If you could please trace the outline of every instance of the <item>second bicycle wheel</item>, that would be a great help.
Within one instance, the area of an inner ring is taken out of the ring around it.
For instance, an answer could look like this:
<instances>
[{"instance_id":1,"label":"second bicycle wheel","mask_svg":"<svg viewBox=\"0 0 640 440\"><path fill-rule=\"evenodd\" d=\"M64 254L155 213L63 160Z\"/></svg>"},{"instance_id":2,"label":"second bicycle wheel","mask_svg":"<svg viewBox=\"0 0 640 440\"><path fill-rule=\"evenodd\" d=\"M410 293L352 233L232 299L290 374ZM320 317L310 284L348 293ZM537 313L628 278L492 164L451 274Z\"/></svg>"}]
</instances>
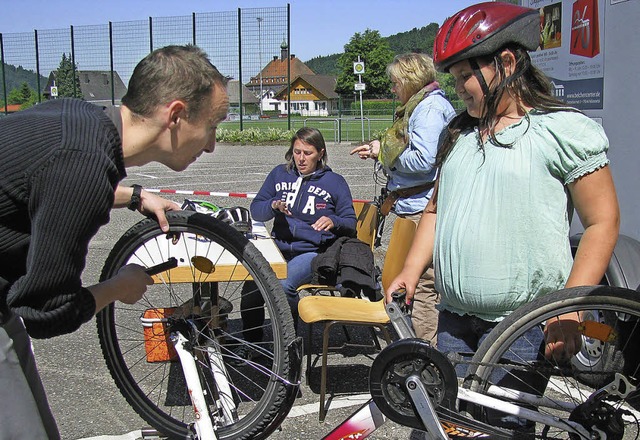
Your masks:
<instances>
[{"instance_id":1,"label":"second bicycle wheel","mask_svg":"<svg viewBox=\"0 0 640 440\"><path fill-rule=\"evenodd\" d=\"M289 411L295 398L300 373L299 348L288 303L279 281L263 256L244 235L218 220L202 214L187 212L169 212L170 233L163 233L154 220L146 219L133 226L118 241L108 257L102 272L101 281L110 278L124 265L134 263L147 268L176 257L179 267L156 275L141 301L133 305L120 303L112 304L97 315L99 339L108 368L123 395L140 416L161 433L171 438L188 438L194 416L181 365L168 338L167 322L191 322L191 343L207 403L220 439L249 439L266 438L282 421ZM262 343L248 344L242 339L241 296L247 294L261 296L264 302L265 320ZM220 415L219 391L209 360L212 347L222 356L230 404L233 408L233 417L226 419ZM251 361L244 361L235 354L242 345L251 355Z\"/></svg>"},{"instance_id":2,"label":"second bicycle wheel","mask_svg":"<svg viewBox=\"0 0 640 440\"><path fill-rule=\"evenodd\" d=\"M589 286L566 289L550 294L520 308L507 317L495 328L481 345L472 360L464 387L535 411L534 416L543 416L535 422L518 415L510 415L468 403L466 408L475 418L493 425L517 430L518 436L550 438L593 438L638 439L640 415L640 392L633 388L639 384L640 334L640 294L633 290L606 286ZM603 350L620 360L591 370L576 369L569 358L565 356L558 359L545 356L546 333L550 326L556 326L555 332L564 337L570 332L577 334L584 344L595 339L599 340ZM573 324L559 326L559 315L573 318ZM596 394L596 383L605 388L605 392ZM537 355L525 357L524 353ZM591 375L588 381L585 375Z\"/></svg>"}]
</instances>

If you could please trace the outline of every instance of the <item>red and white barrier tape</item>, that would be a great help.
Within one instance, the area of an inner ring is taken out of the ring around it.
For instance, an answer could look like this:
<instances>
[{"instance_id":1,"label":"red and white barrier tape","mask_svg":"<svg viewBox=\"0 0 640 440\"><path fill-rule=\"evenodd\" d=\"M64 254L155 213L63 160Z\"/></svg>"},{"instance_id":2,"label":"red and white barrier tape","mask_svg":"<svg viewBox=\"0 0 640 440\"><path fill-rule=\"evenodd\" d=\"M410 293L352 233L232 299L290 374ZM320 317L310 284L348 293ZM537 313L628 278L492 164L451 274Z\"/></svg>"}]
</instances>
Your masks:
<instances>
[{"instance_id":1,"label":"red and white barrier tape","mask_svg":"<svg viewBox=\"0 0 640 440\"><path fill-rule=\"evenodd\" d=\"M243 198L252 199L256 197L256 193L247 193L225 192L201 191L178 190L170 189L159 189L145 188L145 192L146 191L153 193L167 194L188 195L203 196L224 197L228 197ZM367 203L371 201L369 200L357 199L353 199L353 202L358 202Z\"/></svg>"},{"instance_id":2,"label":"red and white barrier tape","mask_svg":"<svg viewBox=\"0 0 640 440\"><path fill-rule=\"evenodd\" d=\"M246 193L224 192L200 191L177 190L169 189L151 189L145 188L146 191L154 193L168 194L189 195L203 196L226 197L246 198L251 199L256 197L256 193Z\"/></svg>"}]
</instances>

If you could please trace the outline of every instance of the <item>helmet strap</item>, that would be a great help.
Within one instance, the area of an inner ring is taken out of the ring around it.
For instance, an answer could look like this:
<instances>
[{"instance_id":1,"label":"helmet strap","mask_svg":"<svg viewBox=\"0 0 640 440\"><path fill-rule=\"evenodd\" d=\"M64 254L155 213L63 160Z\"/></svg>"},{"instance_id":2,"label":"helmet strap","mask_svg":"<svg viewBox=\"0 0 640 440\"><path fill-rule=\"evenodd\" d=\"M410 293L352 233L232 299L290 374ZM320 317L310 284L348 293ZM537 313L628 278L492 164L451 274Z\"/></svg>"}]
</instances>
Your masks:
<instances>
[{"instance_id":1,"label":"helmet strap","mask_svg":"<svg viewBox=\"0 0 640 440\"><path fill-rule=\"evenodd\" d=\"M474 74L478 80L485 96L489 94L489 88L481 71L478 63L476 58L469 58L468 61L472 69Z\"/></svg>"}]
</instances>

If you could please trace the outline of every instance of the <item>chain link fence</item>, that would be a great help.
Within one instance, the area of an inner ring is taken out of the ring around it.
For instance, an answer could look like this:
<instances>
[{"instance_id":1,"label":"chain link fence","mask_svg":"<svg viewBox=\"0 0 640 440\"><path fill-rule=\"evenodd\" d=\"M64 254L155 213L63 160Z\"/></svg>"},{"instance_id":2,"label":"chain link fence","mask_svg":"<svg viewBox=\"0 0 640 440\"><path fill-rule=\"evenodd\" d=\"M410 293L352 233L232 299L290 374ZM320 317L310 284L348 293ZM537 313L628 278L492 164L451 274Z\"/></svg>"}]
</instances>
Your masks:
<instances>
[{"instance_id":1,"label":"chain link fence","mask_svg":"<svg viewBox=\"0 0 640 440\"><path fill-rule=\"evenodd\" d=\"M205 51L214 65L225 75L232 79L229 87L237 87L236 91L230 90L230 104L242 115L251 96L242 86L257 76L269 60L280 55L283 48L290 48L290 5L282 7L250 8L224 12L194 13L190 16L156 17L140 20L85 26L71 26L65 29L37 30L30 32L0 34L0 104L7 103L9 93L22 85L9 82L7 73L9 69L21 73L20 78L30 77L24 70L34 72L30 87L38 92L37 103L52 96L52 73L58 69L64 54L71 60L78 76L84 99L98 103L118 104L136 64L152 50L168 45L195 44ZM9 107L5 105L3 114L7 112ZM292 81L288 74L287 85Z\"/></svg>"}]
</instances>

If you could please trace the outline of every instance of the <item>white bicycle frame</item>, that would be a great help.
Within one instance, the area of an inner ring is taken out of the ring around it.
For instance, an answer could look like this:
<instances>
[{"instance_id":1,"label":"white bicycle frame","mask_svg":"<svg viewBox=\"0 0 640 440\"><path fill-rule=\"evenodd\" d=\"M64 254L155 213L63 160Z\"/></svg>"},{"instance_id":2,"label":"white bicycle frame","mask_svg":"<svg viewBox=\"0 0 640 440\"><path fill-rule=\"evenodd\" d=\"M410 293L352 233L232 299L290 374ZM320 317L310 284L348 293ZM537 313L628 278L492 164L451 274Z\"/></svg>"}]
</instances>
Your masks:
<instances>
[{"instance_id":1,"label":"white bicycle frame","mask_svg":"<svg viewBox=\"0 0 640 440\"><path fill-rule=\"evenodd\" d=\"M179 332L171 332L170 339L174 346L179 357L194 412L194 426L198 440L217 440L217 436L209 412L196 366L196 360L193 354L184 348L188 340Z\"/></svg>"},{"instance_id":2,"label":"white bicycle frame","mask_svg":"<svg viewBox=\"0 0 640 440\"><path fill-rule=\"evenodd\" d=\"M566 402L562 403L521 391L491 385L486 395L463 388L458 389L458 399L525 419L571 432L586 440L591 438L589 432L580 424L537 412L523 407L505 400L565 411L572 411L578 405ZM198 440L217 440L215 428L211 419L202 386L196 366L197 358L185 348L186 338L179 332L172 332L170 336L180 360L194 411L194 426ZM440 422L436 409L432 404L426 390L417 376L413 375L406 379L406 385L422 423L433 438L448 440L448 437ZM218 400L225 423L237 420L237 411L231 394L231 390L218 344L214 341L208 348L208 358L220 397ZM369 409L366 413L370 418L383 416L373 401L352 415L327 436L323 440L344 439L344 431L339 428L352 424L354 430L361 423L372 426L367 420L360 420L363 409ZM387 312L394 327L401 338L415 337L412 328L400 310L392 304L386 304ZM616 374L614 381L591 395L603 393L625 397L637 389L623 375ZM360 429L358 439L364 439L385 421L378 423L364 435Z\"/></svg>"}]
</instances>

